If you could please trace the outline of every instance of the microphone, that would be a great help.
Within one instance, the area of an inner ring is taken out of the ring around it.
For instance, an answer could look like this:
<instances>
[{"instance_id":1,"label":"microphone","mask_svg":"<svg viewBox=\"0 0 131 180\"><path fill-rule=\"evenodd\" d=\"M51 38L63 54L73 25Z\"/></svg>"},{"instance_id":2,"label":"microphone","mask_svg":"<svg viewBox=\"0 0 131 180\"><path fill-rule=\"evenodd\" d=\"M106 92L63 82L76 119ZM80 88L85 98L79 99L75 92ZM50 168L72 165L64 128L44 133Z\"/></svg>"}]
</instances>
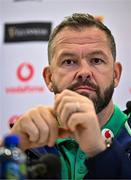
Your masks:
<instances>
[{"instance_id":1,"label":"microphone","mask_svg":"<svg viewBox=\"0 0 131 180\"><path fill-rule=\"evenodd\" d=\"M131 112L131 101L128 101L126 105L126 106L128 110L128 112Z\"/></svg>"},{"instance_id":2,"label":"microphone","mask_svg":"<svg viewBox=\"0 0 131 180\"><path fill-rule=\"evenodd\" d=\"M60 179L61 167L61 165L60 160L58 156L50 153L46 153L48 154L44 155L39 159L31 162L29 166L27 166L27 175L28 179Z\"/></svg>"},{"instance_id":3,"label":"microphone","mask_svg":"<svg viewBox=\"0 0 131 180\"><path fill-rule=\"evenodd\" d=\"M131 111L131 101L128 101L126 104L126 110L123 111L124 113L128 115Z\"/></svg>"}]
</instances>

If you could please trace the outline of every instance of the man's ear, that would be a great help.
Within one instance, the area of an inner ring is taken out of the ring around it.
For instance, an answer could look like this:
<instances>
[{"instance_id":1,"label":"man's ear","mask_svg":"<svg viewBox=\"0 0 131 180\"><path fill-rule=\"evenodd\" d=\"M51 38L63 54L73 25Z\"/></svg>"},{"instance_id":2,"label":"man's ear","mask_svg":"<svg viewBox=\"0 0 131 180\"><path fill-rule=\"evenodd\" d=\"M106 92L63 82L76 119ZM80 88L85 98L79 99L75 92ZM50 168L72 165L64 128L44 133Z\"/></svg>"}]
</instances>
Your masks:
<instances>
[{"instance_id":1,"label":"man's ear","mask_svg":"<svg viewBox=\"0 0 131 180\"><path fill-rule=\"evenodd\" d=\"M122 71L122 66L118 61L116 64L115 62L114 73L114 83L115 87L117 87L119 83Z\"/></svg>"},{"instance_id":2,"label":"man's ear","mask_svg":"<svg viewBox=\"0 0 131 180\"><path fill-rule=\"evenodd\" d=\"M48 66L44 68L43 71L43 77L48 88L52 93L53 91L53 87L51 78L52 76L52 74L49 66Z\"/></svg>"}]
</instances>

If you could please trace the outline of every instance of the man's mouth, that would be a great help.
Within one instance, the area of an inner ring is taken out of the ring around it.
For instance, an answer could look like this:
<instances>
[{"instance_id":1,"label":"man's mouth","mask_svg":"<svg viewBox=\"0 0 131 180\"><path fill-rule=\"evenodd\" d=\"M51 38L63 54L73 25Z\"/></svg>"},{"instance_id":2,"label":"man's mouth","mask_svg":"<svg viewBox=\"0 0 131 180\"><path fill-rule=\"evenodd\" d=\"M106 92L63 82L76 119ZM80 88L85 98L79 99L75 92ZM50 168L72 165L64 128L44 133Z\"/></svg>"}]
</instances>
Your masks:
<instances>
[{"instance_id":1,"label":"man's mouth","mask_svg":"<svg viewBox=\"0 0 131 180\"><path fill-rule=\"evenodd\" d=\"M74 92L75 91L81 94L81 93L85 93L89 94L93 92L96 92L96 90L88 86L80 86L76 88L74 88Z\"/></svg>"},{"instance_id":2,"label":"man's mouth","mask_svg":"<svg viewBox=\"0 0 131 180\"><path fill-rule=\"evenodd\" d=\"M74 88L74 91L80 92L83 91L89 92L96 91L95 89L86 85L82 86L81 86Z\"/></svg>"},{"instance_id":3,"label":"man's mouth","mask_svg":"<svg viewBox=\"0 0 131 180\"><path fill-rule=\"evenodd\" d=\"M78 92L80 94L87 94L87 95L91 93L95 93L94 92L96 93L98 89L97 86L88 80L87 80L83 82L81 82L79 81L72 84L67 88L70 89L70 90Z\"/></svg>"}]
</instances>

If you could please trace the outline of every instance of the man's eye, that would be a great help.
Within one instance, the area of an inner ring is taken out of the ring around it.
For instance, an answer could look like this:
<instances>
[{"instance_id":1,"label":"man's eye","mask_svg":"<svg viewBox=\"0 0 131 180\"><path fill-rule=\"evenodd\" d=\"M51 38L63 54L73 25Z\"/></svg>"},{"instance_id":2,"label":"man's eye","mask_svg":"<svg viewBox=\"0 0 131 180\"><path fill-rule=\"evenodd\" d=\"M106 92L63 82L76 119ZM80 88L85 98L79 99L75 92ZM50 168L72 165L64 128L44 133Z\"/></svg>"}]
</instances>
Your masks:
<instances>
[{"instance_id":1,"label":"man's eye","mask_svg":"<svg viewBox=\"0 0 131 180\"><path fill-rule=\"evenodd\" d=\"M67 65L71 65L75 64L75 61L70 59L67 59L63 61L62 64Z\"/></svg>"},{"instance_id":2,"label":"man's eye","mask_svg":"<svg viewBox=\"0 0 131 180\"><path fill-rule=\"evenodd\" d=\"M98 65L104 62L102 59L98 58L93 58L92 60L91 58L91 63L94 64Z\"/></svg>"}]
</instances>

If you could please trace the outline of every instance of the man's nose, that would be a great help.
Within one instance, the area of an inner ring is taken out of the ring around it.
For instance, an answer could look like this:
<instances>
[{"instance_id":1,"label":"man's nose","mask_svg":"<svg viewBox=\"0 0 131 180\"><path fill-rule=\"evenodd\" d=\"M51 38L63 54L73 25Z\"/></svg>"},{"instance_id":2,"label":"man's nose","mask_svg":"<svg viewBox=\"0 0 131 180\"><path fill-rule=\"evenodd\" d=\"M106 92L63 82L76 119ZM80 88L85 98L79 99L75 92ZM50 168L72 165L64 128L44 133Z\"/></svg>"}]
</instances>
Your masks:
<instances>
[{"instance_id":1,"label":"man's nose","mask_svg":"<svg viewBox=\"0 0 131 180\"><path fill-rule=\"evenodd\" d=\"M80 67L78 72L77 73L76 78L79 80L85 81L87 79L91 79L92 75L91 69L87 63L85 64L84 62Z\"/></svg>"}]
</instances>

